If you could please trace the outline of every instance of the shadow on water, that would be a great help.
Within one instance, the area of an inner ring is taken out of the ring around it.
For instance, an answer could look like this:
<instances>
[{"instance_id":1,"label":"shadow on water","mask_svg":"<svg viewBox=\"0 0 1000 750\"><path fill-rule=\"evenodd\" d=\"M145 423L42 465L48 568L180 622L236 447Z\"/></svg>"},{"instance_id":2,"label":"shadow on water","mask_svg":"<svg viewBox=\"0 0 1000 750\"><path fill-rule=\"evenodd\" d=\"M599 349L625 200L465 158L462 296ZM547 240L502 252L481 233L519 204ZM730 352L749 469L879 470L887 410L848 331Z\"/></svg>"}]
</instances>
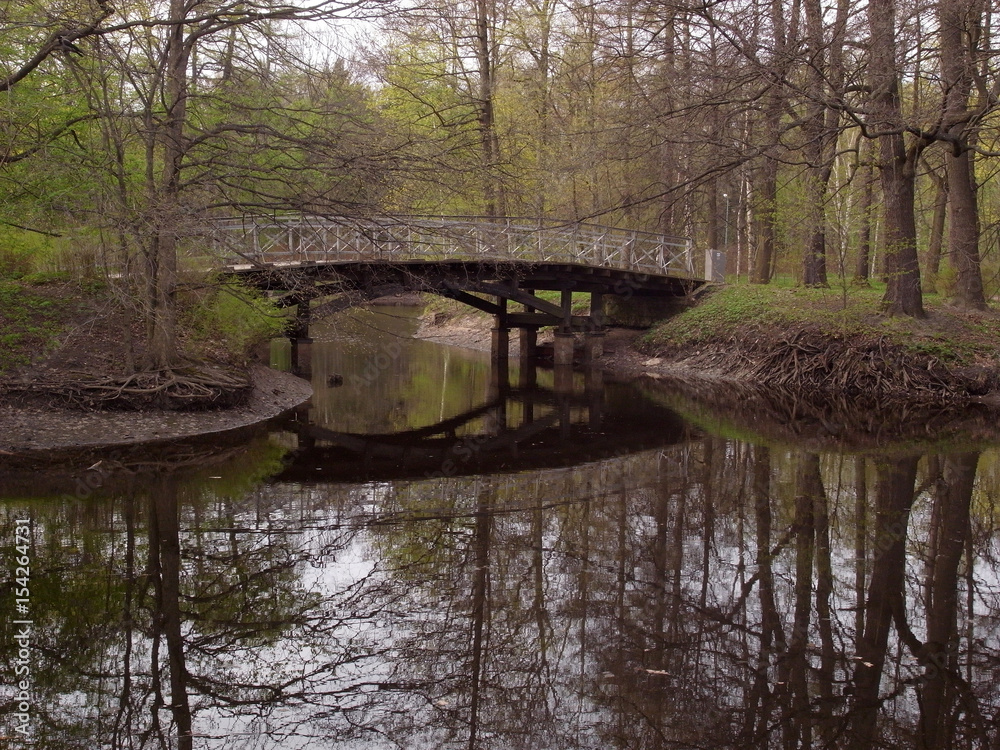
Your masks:
<instances>
[{"instance_id":1,"label":"shadow on water","mask_svg":"<svg viewBox=\"0 0 1000 750\"><path fill-rule=\"evenodd\" d=\"M993 437L951 446L938 439L849 443L815 439L815 423L765 414L712 414L707 405L661 391L605 386L594 401L594 382L577 373L571 384L543 371L527 386L516 371L503 389L478 357L435 348L414 355L403 348L371 383L373 404L348 391L351 376L394 339L371 336L348 355L313 342L313 383L341 374L344 384L318 389L312 412L273 426L273 434L188 461L121 458L111 470L83 472L61 488L4 485L0 529L11 545L20 526L30 537L29 729L38 747L348 748L674 748L678 747L993 748L1000 740L1000 554L1000 453ZM0 692L7 736L14 736L18 701L12 668ZM12 616L0 625L0 660L15 666L21 657ZM459 471L431 470L462 444L483 446ZM4 612L13 612L17 582L13 567L4 573ZM677 409L699 420L699 429L683 426ZM398 409L399 388L405 388L410 411ZM520 431L550 418L537 435Z\"/></svg>"}]
</instances>

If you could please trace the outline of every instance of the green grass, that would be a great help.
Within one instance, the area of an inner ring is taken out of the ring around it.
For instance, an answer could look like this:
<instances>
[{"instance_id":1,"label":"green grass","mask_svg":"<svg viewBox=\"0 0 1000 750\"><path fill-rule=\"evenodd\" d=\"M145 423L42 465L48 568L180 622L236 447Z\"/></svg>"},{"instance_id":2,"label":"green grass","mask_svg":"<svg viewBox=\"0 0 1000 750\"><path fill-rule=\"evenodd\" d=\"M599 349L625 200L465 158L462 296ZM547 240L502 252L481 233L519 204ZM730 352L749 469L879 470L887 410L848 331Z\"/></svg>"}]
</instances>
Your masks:
<instances>
[{"instance_id":1,"label":"green grass","mask_svg":"<svg viewBox=\"0 0 1000 750\"><path fill-rule=\"evenodd\" d=\"M660 353L716 342L739 341L757 332L777 332L804 329L820 330L832 338L857 337L882 337L914 353L934 356L946 362L958 364L973 364L996 360L1000 351L1000 320L995 312L963 313L946 307L937 295L925 296L928 319L916 320L903 316L886 318L879 310L885 286L875 283L869 288L804 288L780 284L774 285L731 285L708 293L698 305L656 326L645 335L641 343L644 351Z\"/></svg>"}]
</instances>

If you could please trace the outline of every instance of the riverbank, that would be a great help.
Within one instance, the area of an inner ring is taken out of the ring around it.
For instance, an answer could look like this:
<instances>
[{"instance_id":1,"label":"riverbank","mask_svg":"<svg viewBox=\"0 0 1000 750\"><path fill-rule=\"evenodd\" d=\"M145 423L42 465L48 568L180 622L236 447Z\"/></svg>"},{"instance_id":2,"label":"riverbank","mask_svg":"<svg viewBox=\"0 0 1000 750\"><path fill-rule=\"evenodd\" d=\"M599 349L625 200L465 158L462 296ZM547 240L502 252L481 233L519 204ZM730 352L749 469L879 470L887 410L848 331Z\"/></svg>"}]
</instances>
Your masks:
<instances>
[{"instance_id":1,"label":"riverbank","mask_svg":"<svg viewBox=\"0 0 1000 750\"><path fill-rule=\"evenodd\" d=\"M241 406L224 409L191 411L164 411L160 410L126 411L117 410L91 411L51 406L35 403L27 405L0 404L0 463L7 456L41 451L152 443L216 434L251 426L270 419L303 403L313 394L309 383L295 376L258 365L251 365L250 372L253 388L248 399Z\"/></svg>"},{"instance_id":2,"label":"riverbank","mask_svg":"<svg viewBox=\"0 0 1000 750\"><path fill-rule=\"evenodd\" d=\"M264 421L302 403L311 396L311 385L297 378L250 362L243 353L277 326L276 322L256 323L265 317L258 306L237 301L213 288L185 301L179 347L185 355L183 364L163 378L157 373L137 372L136 363L142 360L144 332L141 323L121 297L100 280L72 280L61 274L37 274L23 278L0 278L0 458L17 453L116 445L136 445L236 430Z\"/></svg>"},{"instance_id":3,"label":"riverbank","mask_svg":"<svg viewBox=\"0 0 1000 750\"><path fill-rule=\"evenodd\" d=\"M601 365L611 377L624 380L646 376L679 382L732 384L818 399L848 398L857 403L983 403L1000 407L1000 314L996 310L962 311L951 308L931 294L926 301L928 316L920 320L880 315L880 289L806 289L794 287L732 286L712 291L688 310L645 331L610 328ZM491 318L483 314L435 305L425 317L418 336L429 340L489 351Z\"/></svg>"}]
</instances>

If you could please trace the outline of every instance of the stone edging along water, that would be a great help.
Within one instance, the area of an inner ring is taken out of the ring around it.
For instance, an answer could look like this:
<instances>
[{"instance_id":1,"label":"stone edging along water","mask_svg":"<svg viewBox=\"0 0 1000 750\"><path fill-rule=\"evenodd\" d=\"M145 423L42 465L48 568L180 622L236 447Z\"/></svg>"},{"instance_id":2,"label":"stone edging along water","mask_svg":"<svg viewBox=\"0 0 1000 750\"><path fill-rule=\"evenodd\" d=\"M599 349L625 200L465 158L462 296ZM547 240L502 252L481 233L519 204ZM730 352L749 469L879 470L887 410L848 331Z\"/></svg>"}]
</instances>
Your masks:
<instances>
[{"instance_id":1,"label":"stone edging along water","mask_svg":"<svg viewBox=\"0 0 1000 750\"><path fill-rule=\"evenodd\" d=\"M132 445L208 435L251 426L268 420L303 403L311 397L313 391L310 383L293 375L254 364L251 369L255 389L247 403L237 408L213 411L181 412L148 411L144 412L112 411L87 412L61 408L0 406L0 465L6 456L65 449Z\"/></svg>"}]
</instances>

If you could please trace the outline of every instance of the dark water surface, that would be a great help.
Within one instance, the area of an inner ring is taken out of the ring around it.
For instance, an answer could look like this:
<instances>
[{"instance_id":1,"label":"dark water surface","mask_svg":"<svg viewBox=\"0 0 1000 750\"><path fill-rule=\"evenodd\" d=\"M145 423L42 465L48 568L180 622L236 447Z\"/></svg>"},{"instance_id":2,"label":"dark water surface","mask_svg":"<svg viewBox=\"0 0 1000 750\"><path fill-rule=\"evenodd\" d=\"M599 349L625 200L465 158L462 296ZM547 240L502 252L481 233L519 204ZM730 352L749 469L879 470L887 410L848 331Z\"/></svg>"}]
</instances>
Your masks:
<instances>
[{"instance_id":1,"label":"dark water surface","mask_svg":"<svg viewBox=\"0 0 1000 750\"><path fill-rule=\"evenodd\" d=\"M411 340L414 311L391 307L318 326L310 351L298 350L294 365L311 375L316 392L311 406L246 439L134 456L109 455L70 476L51 466L30 477L0 474L2 747L83 748L671 748L831 747L996 748L1000 742L1000 473L997 444L980 438L948 444L927 427L928 439L859 447L849 441L760 438L751 415L738 423L683 406L661 388L605 383L596 374L511 371L505 385L483 355ZM789 416L784 431L805 436L808 427ZM292 367L291 351L275 345L274 360ZM28 557L30 578L18 574L19 557Z\"/></svg>"}]
</instances>

